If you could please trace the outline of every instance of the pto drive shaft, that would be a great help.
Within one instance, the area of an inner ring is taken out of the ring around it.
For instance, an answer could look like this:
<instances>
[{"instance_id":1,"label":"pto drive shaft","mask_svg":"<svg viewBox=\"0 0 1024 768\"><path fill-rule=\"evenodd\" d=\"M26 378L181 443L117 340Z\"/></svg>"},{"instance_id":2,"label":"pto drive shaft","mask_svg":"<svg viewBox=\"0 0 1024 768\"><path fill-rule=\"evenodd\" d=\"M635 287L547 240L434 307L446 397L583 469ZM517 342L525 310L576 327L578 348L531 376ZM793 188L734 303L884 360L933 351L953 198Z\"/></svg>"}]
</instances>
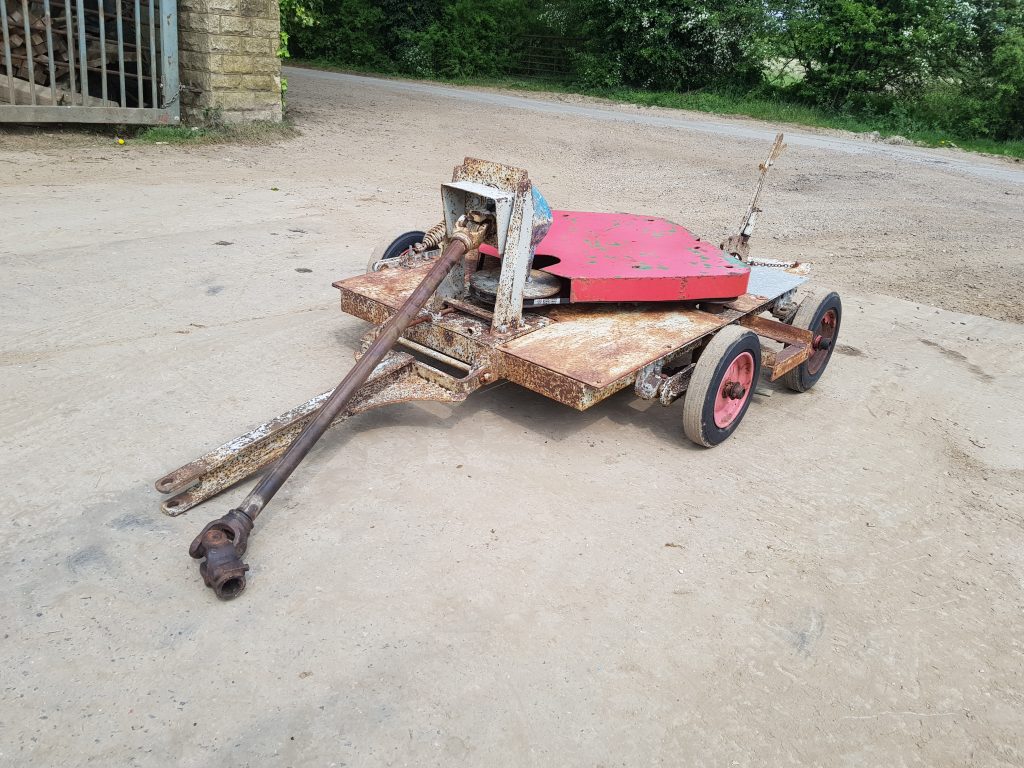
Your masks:
<instances>
[{"instance_id":1,"label":"pto drive shaft","mask_svg":"<svg viewBox=\"0 0 1024 768\"><path fill-rule=\"evenodd\" d=\"M394 345L450 272L467 253L480 247L494 221L490 215L473 212L459 221L442 253L426 276L393 317L384 324L375 340L339 384L311 421L238 507L208 524L190 545L190 557L206 560L200 566L200 572L206 584L222 599L231 599L241 593L246 583L245 573L250 567L240 559L246 550L248 537L257 517Z\"/></svg>"}]
</instances>

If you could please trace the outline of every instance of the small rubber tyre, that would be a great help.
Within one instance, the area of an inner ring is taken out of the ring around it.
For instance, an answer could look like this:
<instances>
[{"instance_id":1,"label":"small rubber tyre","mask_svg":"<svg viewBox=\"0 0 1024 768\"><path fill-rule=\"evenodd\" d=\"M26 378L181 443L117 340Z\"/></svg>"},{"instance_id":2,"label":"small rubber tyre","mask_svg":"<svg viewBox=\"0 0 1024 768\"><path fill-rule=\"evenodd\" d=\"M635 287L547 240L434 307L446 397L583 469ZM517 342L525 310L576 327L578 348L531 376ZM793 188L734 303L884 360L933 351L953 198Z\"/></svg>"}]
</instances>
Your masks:
<instances>
[{"instance_id":1,"label":"small rubber tyre","mask_svg":"<svg viewBox=\"0 0 1024 768\"><path fill-rule=\"evenodd\" d=\"M408 231L391 240L380 243L373 251L367 266L367 273L373 272L373 266L378 262L391 259L396 259L417 243L422 241L425 236L425 231Z\"/></svg>"},{"instance_id":2,"label":"small rubber tyre","mask_svg":"<svg viewBox=\"0 0 1024 768\"><path fill-rule=\"evenodd\" d=\"M683 403L683 427L685 435L696 444L706 447L712 447L724 441L735 431L746 412L758 383L761 369L761 346L756 334L739 326L729 325L716 332L697 360Z\"/></svg>"},{"instance_id":3,"label":"small rubber tyre","mask_svg":"<svg viewBox=\"0 0 1024 768\"><path fill-rule=\"evenodd\" d=\"M784 375L783 381L788 388L796 392L804 392L811 388L820 378L828 364L838 338L842 316L842 305L839 295L835 292L824 293L812 293L804 298L790 324L811 331L813 336L813 348L811 357L806 361Z\"/></svg>"}]
</instances>

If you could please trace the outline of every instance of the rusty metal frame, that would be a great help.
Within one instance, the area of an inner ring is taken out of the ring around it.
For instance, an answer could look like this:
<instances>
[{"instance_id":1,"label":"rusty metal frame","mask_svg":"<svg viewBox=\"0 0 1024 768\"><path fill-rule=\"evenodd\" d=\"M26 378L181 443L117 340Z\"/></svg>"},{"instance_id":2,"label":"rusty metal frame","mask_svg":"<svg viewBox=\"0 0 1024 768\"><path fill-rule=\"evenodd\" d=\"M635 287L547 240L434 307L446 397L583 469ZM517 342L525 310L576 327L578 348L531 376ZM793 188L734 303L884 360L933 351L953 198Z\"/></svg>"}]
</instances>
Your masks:
<instances>
[{"instance_id":1,"label":"rusty metal frame","mask_svg":"<svg viewBox=\"0 0 1024 768\"><path fill-rule=\"evenodd\" d=\"M245 588L248 565L243 559L256 519L327 430L350 416L389 404L420 400L459 402L482 386L503 378L582 411L632 384L638 397L667 405L684 394L704 355L715 355L714 365L722 366L717 342L756 335L783 344L782 350L765 349L764 361L773 381L803 363L823 341L809 331L758 315L770 310L778 317L788 317L794 288L804 280L805 264L781 264L783 278L748 282L744 294L730 301L632 302L616 306L583 303L542 314L524 313L524 285L532 266L534 248L552 224L551 212L522 169L467 158L453 173L453 183L442 186L444 245L439 255L430 257L425 237L392 263L373 262L368 274L337 282L343 311L378 324L364 338L356 362L333 390L321 394L157 480L156 490L174 495L162 505L166 514L177 515L264 468L268 468L241 503L202 528L189 547L205 583L222 599L234 598ZM493 312L467 302L466 259L477 258L484 242L495 245L502 256ZM783 144L780 134L762 172L738 245L742 250L752 230L764 177ZM723 391L732 399L748 396L752 385L731 380ZM695 436L687 415L686 434L704 445L713 444L701 434ZM121 53L119 74L124 107L124 59ZM716 336L721 329L734 325L747 330ZM119 47L122 1L117 0ZM705 402L688 401L685 412ZM8 46L8 29L3 27L3 43ZM105 33L100 13L100 38ZM461 375L438 369L438 364Z\"/></svg>"},{"instance_id":2,"label":"rusty metal frame","mask_svg":"<svg viewBox=\"0 0 1024 768\"><path fill-rule=\"evenodd\" d=\"M162 477L155 485L158 492L175 494L160 506L167 515L177 516L235 484L259 472L280 457L332 393L328 391L316 396ZM485 369L472 369L464 378L456 378L432 367L403 352L394 352L378 365L367 382L331 426L335 426L351 416L387 405L415 401L461 402L472 392L494 379Z\"/></svg>"},{"instance_id":3,"label":"rusty metal frame","mask_svg":"<svg viewBox=\"0 0 1024 768\"><path fill-rule=\"evenodd\" d=\"M719 329L733 323L752 329L757 335L788 345L780 352L764 348L764 363L773 381L808 358L812 342L810 332L759 315L773 307L778 298L746 295L717 308L718 326L698 337L683 339L655 360L598 388L506 352L501 347L514 339L524 337L557 321L539 314L525 313L523 328L504 334L493 332L491 311L454 299L443 300L450 310L410 326L399 342L408 352L393 351L376 369L332 427L352 415L390 404L414 401L462 402L474 390L503 378L578 410L585 410L627 387L634 386L638 396L668 405L685 393L697 354ZM161 507L169 515L178 515L267 467L281 456L332 392L324 392L159 479L156 490L173 495ZM338 281L343 311L379 325L387 321L395 310L385 302L352 289L351 281ZM431 365L436 361L466 374L455 377ZM376 326L363 339L363 348L372 341L379 330ZM430 359L423 362L410 352ZM694 309L680 309L684 312L701 312Z\"/></svg>"},{"instance_id":4,"label":"rusty metal frame","mask_svg":"<svg viewBox=\"0 0 1024 768\"><path fill-rule=\"evenodd\" d=\"M627 328L629 339L654 333L659 313L682 319L675 337L675 322L661 327L656 346L660 351L633 367L619 365L620 375L609 369L604 376L577 376L556 359L548 366L524 354L522 344L556 323L573 337L601 335L589 309L562 308L522 314L522 326L497 331L494 312L459 298L440 296L434 307L409 324L397 341L406 351L394 351L380 363L332 425L352 415L389 404L413 401L459 402L479 388L502 378L581 411L632 385L638 397L669 404L684 394L701 351L720 328L736 323L785 346L779 351L763 347L764 365L774 381L809 358L814 346L810 332L760 315L792 297L794 282L784 281L728 302L666 309L650 306L650 314L641 307L614 313ZM157 490L174 495L161 505L167 514L178 515L268 466L282 456L332 394L325 392L168 474L156 483ZM376 325L363 339L362 350L372 343L436 260L436 255L401 267L336 281L342 311ZM456 376L439 369L437 365L456 371ZM806 264L796 277L806 276Z\"/></svg>"},{"instance_id":5,"label":"rusty metal frame","mask_svg":"<svg viewBox=\"0 0 1024 768\"><path fill-rule=\"evenodd\" d=\"M495 300L491 330L498 334L512 332L524 327L523 308L523 293L532 264L535 233L538 223L535 219L533 187L526 170L498 163L466 157L463 164L454 168L452 184L442 186L446 223L449 227L453 209L457 209L461 200L451 200L460 193L464 196L481 195L480 190L490 189L496 204L498 229L493 243L501 257L501 268ZM549 219L543 231L550 225Z\"/></svg>"},{"instance_id":6,"label":"rusty metal frame","mask_svg":"<svg viewBox=\"0 0 1024 768\"><path fill-rule=\"evenodd\" d=\"M696 364L692 361L693 349L702 342L698 342L642 368L637 374L634 386L634 392L639 399L648 400L658 399L663 406L667 406L683 395L687 389ZM665 373L666 366L676 370L672 373Z\"/></svg>"},{"instance_id":7,"label":"rusty metal frame","mask_svg":"<svg viewBox=\"0 0 1024 768\"><path fill-rule=\"evenodd\" d=\"M496 378L503 378L578 410L586 410L626 387L633 386L647 367L669 365L681 355L702 347L718 329L731 323L742 322L772 308L778 297L754 296L747 294L733 301L703 310L681 307L678 312L713 321L706 332L693 337L683 338L645 365L601 386L594 386L518 356L503 347L516 339L525 337L557 321L538 313L523 313L523 327L504 333L495 333L490 311L456 299L445 299L443 303L457 310L433 321L418 324L406 330L405 338L468 365L485 367ZM334 282L340 293L340 304L343 312L377 324L385 322L393 313L398 295L385 295L367 287L387 278L375 274ZM757 317L766 337L778 336L793 344L801 343L800 332L784 336L786 328L793 332L792 326ZM685 391L685 377L678 377L665 392L670 403ZM646 332L642 316L636 322L636 334ZM774 351L766 350L766 355L774 360ZM807 359L796 357L794 366ZM782 366L779 375L790 369ZM424 264L417 269L425 269L430 265ZM410 274L410 284L416 274ZM801 354L797 348L792 354Z\"/></svg>"},{"instance_id":8,"label":"rusty metal frame","mask_svg":"<svg viewBox=\"0 0 1024 768\"><path fill-rule=\"evenodd\" d=\"M754 315L748 315L738 320L737 323L752 330L759 336L784 344L783 350L778 350L762 347L762 365L770 370L770 381L775 381L807 360L813 353L813 334L808 330L796 327L780 321Z\"/></svg>"},{"instance_id":9,"label":"rusty metal frame","mask_svg":"<svg viewBox=\"0 0 1024 768\"><path fill-rule=\"evenodd\" d=\"M505 379L581 411L632 385L642 399L658 399L664 406L683 396L693 371L693 357L719 329L685 341L649 364L598 388L505 352L500 347L511 339L547 326L552 320L535 314L524 315L524 327L515 335L493 333L487 310L474 307L474 315L458 310L408 328L399 343L411 352L391 352L332 425L336 426L350 416L391 404L416 401L460 402L480 387ZM279 458L331 394L328 390L164 476L156 484L157 491L174 495L161 505L165 514L176 516L259 472ZM773 300L754 300L745 296L740 308L722 307L723 327L736 322L763 336L789 345L780 353L764 349L765 362L774 380L808 358L811 344L810 333L757 315L771 307ZM342 307L346 312L383 323L393 311L382 303L342 289ZM466 373L457 378L413 356L412 352ZM364 349L379 329L375 327L363 339ZM662 373L664 368L679 368L673 374ZM449 304L462 304L456 300L445 300Z\"/></svg>"}]
</instances>

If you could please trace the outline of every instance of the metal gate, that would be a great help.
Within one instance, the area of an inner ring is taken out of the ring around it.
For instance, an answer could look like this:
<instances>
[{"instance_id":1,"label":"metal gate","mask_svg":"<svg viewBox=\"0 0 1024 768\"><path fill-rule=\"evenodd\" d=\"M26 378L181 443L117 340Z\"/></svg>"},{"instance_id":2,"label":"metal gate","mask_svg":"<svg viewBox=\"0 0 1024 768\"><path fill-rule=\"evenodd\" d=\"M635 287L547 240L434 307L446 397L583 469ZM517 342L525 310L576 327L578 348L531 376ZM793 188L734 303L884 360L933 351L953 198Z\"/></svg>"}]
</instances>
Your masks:
<instances>
[{"instance_id":1,"label":"metal gate","mask_svg":"<svg viewBox=\"0 0 1024 768\"><path fill-rule=\"evenodd\" d=\"M578 44L578 40L564 37L543 35L524 35L513 38L509 46L510 56L508 64L505 69L506 74L527 77L540 80L567 81L572 75L571 52Z\"/></svg>"},{"instance_id":2,"label":"metal gate","mask_svg":"<svg viewBox=\"0 0 1024 768\"><path fill-rule=\"evenodd\" d=\"M0 123L59 122L93 123L176 124L180 121L177 25L177 0L0 0L0 22L2 26L3 68L0 72Z\"/></svg>"}]
</instances>

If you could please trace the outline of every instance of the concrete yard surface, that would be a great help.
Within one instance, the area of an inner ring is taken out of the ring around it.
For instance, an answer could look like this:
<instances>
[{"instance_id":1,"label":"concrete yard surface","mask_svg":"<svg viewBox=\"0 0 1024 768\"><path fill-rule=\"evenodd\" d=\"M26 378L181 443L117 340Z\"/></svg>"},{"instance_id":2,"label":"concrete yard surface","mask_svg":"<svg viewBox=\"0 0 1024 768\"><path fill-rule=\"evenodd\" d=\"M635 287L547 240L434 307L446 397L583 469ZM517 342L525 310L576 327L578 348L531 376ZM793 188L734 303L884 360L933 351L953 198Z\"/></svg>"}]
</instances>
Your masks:
<instances>
[{"instance_id":1,"label":"concrete yard surface","mask_svg":"<svg viewBox=\"0 0 1024 768\"><path fill-rule=\"evenodd\" d=\"M845 301L840 343L819 386L800 396L777 386L755 400L737 434L715 450L696 449L682 437L681 407L640 402L628 390L581 414L510 384L495 384L458 405L405 404L358 416L328 434L258 521L248 551L249 587L237 601L217 601L186 551L200 527L241 500L248 483L175 519L162 515L153 482L164 473L337 383L367 326L340 313L331 281L361 272L376 242L440 219L439 186L467 154L524 166L555 208L646 213L673 219L716 242L738 224L775 125L560 97L534 97L290 70L288 97L299 138L265 146L119 146L95 136L0 134L0 384L0 479L6 500L0 520L0 766L1024 766L1024 388L1024 255L1024 168L1000 159L871 143L860 138L795 130L769 181L753 246L758 256L814 261L813 286L838 290Z\"/></svg>"}]
</instances>

